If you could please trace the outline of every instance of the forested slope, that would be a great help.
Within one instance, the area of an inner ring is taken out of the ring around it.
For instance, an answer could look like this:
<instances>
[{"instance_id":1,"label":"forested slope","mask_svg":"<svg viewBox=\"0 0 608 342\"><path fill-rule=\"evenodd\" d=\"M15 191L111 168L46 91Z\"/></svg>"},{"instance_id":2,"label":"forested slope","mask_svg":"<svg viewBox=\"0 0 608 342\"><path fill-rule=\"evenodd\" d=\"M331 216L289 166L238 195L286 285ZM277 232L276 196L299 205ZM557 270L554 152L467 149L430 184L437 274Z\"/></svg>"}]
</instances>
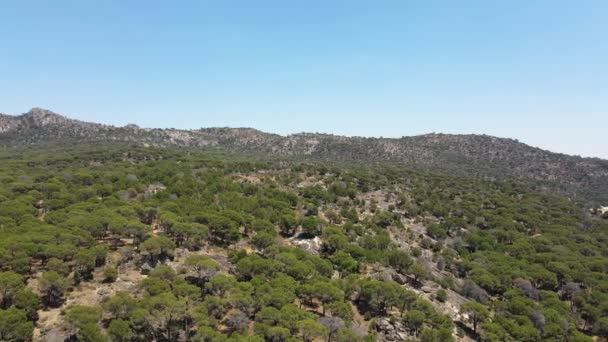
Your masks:
<instances>
[{"instance_id":1,"label":"forested slope","mask_svg":"<svg viewBox=\"0 0 608 342\"><path fill-rule=\"evenodd\" d=\"M495 182L392 167L336 167L213 152L114 144L55 148L3 148L0 157L0 340L19 341L74 338L80 341L388 341L414 340L429 341L473 340L488 341L591 341L592 336L606 338L608 333L608 219L564 198L518 182Z\"/></svg>"},{"instance_id":2,"label":"forested slope","mask_svg":"<svg viewBox=\"0 0 608 342\"><path fill-rule=\"evenodd\" d=\"M147 129L132 125L117 127L74 120L43 109L36 108L20 116L0 115L0 146L11 146L63 144L130 142L143 146L168 147L184 147L219 150L226 152L253 154L264 157L288 157L297 161L323 162L385 166L390 165L425 171L440 172L497 181L521 180L541 184L550 191L571 197L579 201L595 205L608 205L608 161L596 158L584 158L555 153L529 146L515 140L482 135L463 135L433 134L405 137L399 139L351 137L311 133L304 133L285 136L267 133L248 128L205 128L194 130L164 129Z\"/></svg>"}]
</instances>

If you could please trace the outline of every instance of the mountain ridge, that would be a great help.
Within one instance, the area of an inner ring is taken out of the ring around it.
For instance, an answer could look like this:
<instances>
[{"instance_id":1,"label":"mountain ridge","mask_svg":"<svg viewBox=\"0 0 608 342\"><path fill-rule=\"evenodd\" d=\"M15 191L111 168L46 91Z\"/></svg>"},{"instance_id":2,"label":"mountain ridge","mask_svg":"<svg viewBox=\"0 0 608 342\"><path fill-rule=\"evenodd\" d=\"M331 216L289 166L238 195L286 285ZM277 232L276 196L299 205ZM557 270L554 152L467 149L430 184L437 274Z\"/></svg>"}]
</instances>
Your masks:
<instances>
[{"instance_id":1,"label":"mountain ridge","mask_svg":"<svg viewBox=\"0 0 608 342\"><path fill-rule=\"evenodd\" d=\"M218 126L194 129L185 129L149 127L142 127L136 124L132 123L121 126L109 124L91 122L72 118L40 107L34 107L29 111L19 115L15 115L0 113L0 128L2 127L3 120L17 120L22 119L33 120L37 125L56 124L69 122L79 124L110 129L124 129L150 131L181 131L186 132L209 131L247 131L267 135L286 138L293 137L322 137L342 139L385 140L403 140L419 138L446 137L484 137L493 140L500 140L523 144L532 149L536 149L545 152L577 158L586 159L590 159L607 160L600 157L595 157L575 155L554 151L547 150L540 147L530 145L517 139L506 137L502 137L485 134L470 133L456 134L436 132L397 137L385 137L350 135L344 135L331 133L311 132L300 132L285 134L267 132L251 127L240 127ZM0 129L0 133L4 132Z\"/></svg>"},{"instance_id":2,"label":"mountain ridge","mask_svg":"<svg viewBox=\"0 0 608 342\"><path fill-rule=\"evenodd\" d=\"M493 139L509 140L515 143L521 143L526 145L531 148L539 149L547 152L588 159L603 159L598 157L585 157L547 150L521 142L517 139L505 137L500 137L486 134L466 133L462 134L438 133L434 132L408 136L394 137L386 137L351 135L344 135L331 133L313 132L308 132L304 131L286 134L267 132L251 127L240 127L218 126L194 129L185 129L149 127L142 127L136 124L132 123L122 126L118 126L110 124L98 123L69 118L70 117L39 107L33 107L30 111L17 115L0 113L0 128L4 120L10 121L26 119L33 120L37 125L52 124L56 124L59 122L70 122L112 129L129 129L149 131L162 130L181 131L188 132L222 130L232 130L251 131L264 134L286 138L291 137L309 137L313 136L318 137L341 138L352 139L387 140L398 140L421 137L448 136L456 136L461 137L474 136L487 137ZM45 118L47 122L42 122Z\"/></svg>"},{"instance_id":3,"label":"mountain ridge","mask_svg":"<svg viewBox=\"0 0 608 342\"><path fill-rule=\"evenodd\" d=\"M142 128L132 124L121 127L72 119L42 108L34 108L28 112L17 116L0 114L0 145L14 146L56 142L61 143L79 143L120 142L141 144L145 146L166 147L215 148L233 152L286 157L327 162L343 162L367 165L388 164L494 180L519 179L538 182L552 190L568 195L575 195L591 202L608 202L608 160L575 156L547 151L509 138L472 134L460 135L435 133L397 138L356 137L319 133L300 133L285 135L264 132L251 128L214 127L191 130L168 128Z\"/></svg>"}]
</instances>

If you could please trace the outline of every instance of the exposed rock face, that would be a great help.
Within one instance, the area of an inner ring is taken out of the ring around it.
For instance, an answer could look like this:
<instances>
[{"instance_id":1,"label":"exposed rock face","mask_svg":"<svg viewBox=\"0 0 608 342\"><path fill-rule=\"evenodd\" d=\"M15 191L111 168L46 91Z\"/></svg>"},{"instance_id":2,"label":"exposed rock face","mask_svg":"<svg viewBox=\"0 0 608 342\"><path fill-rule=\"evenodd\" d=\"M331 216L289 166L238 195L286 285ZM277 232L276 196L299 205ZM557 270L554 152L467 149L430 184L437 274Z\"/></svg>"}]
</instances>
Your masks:
<instances>
[{"instance_id":1,"label":"exposed rock face","mask_svg":"<svg viewBox=\"0 0 608 342\"><path fill-rule=\"evenodd\" d=\"M311 239L303 239L295 237L290 239L291 244L298 247L303 249L313 254L314 254L318 255L321 249L322 245L322 241L319 237L315 237Z\"/></svg>"},{"instance_id":2,"label":"exposed rock face","mask_svg":"<svg viewBox=\"0 0 608 342\"><path fill-rule=\"evenodd\" d=\"M512 140L483 135L462 135L430 134L396 139L352 137L306 133L283 136L261 132L250 128L210 128L195 130L157 129L144 129L132 124L120 127L84 122L67 118L44 109L34 108L29 112L19 116L0 115L0 145L14 145L51 142L70 143L128 142L151 146L218 147L232 152L264 154L336 162L347 162L368 165L379 163L404 164L414 168L492 179L520 179L538 181L552 190L571 195L577 195L590 202L608 203L608 160L570 156L546 151Z\"/></svg>"},{"instance_id":3,"label":"exposed rock face","mask_svg":"<svg viewBox=\"0 0 608 342\"><path fill-rule=\"evenodd\" d=\"M58 330L51 330L47 333L46 333L44 341L47 342L63 342L69 338L69 334L62 332Z\"/></svg>"},{"instance_id":4,"label":"exposed rock face","mask_svg":"<svg viewBox=\"0 0 608 342\"><path fill-rule=\"evenodd\" d=\"M409 279L405 276L399 273L392 268L384 267L382 269L376 272L370 273L370 277L378 280L387 281L394 281L401 285L407 284Z\"/></svg>"},{"instance_id":5,"label":"exposed rock face","mask_svg":"<svg viewBox=\"0 0 608 342\"><path fill-rule=\"evenodd\" d=\"M376 325L376 329L378 333L377 341L384 342L390 342L403 341L409 338L414 338L409 333L403 324L403 323L398 321L392 322L387 318L382 318L377 321Z\"/></svg>"}]
</instances>

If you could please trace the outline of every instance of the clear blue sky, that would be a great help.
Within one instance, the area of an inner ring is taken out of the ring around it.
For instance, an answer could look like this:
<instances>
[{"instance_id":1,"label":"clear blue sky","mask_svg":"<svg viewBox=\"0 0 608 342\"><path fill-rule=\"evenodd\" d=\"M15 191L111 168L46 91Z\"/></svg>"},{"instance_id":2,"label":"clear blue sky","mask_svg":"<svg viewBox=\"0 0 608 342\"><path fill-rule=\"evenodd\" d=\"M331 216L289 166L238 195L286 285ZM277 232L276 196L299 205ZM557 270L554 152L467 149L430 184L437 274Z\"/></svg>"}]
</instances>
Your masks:
<instances>
[{"instance_id":1,"label":"clear blue sky","mask_svg":"<svg viewBox=\"0 0 608 342\"><path fill-rule=\"evenodd\" d=\"M396 137L434 132L457 133L482 133L519 139L529 144L564 153L608 157L608 1L541 0L501 1L326 1L81 1L48 1L8 0L0 2L0 112L18 114L38 105L75 118L118 125L136 123L145 127L197 128L211 126L246 126L283 134L307 131L354 135Z\"/></svg>"}]
</instances>

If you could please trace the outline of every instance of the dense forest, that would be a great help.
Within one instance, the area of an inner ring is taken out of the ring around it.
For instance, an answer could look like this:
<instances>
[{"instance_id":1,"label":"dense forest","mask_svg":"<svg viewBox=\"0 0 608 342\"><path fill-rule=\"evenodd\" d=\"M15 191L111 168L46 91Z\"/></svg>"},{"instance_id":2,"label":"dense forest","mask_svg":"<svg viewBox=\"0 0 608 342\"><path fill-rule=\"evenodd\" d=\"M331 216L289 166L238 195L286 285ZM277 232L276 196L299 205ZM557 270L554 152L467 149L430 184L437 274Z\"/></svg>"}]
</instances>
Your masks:
<instances>
[{"instance_id":1,"label":"dense forest","mask_svg":"<svg viewBox=\"0 0 608 342\"><path fill-rule=\"evenodd\" d=\"M124 144L82 146L6 147L0 150L0 340L5 341L261 341L569 341L607 340L608 329L608 214L546 191L544 186L510 180L495 181L396 167L368 166L308 162L188 149L146 147Z\"/></svg>"}]
</instances>

